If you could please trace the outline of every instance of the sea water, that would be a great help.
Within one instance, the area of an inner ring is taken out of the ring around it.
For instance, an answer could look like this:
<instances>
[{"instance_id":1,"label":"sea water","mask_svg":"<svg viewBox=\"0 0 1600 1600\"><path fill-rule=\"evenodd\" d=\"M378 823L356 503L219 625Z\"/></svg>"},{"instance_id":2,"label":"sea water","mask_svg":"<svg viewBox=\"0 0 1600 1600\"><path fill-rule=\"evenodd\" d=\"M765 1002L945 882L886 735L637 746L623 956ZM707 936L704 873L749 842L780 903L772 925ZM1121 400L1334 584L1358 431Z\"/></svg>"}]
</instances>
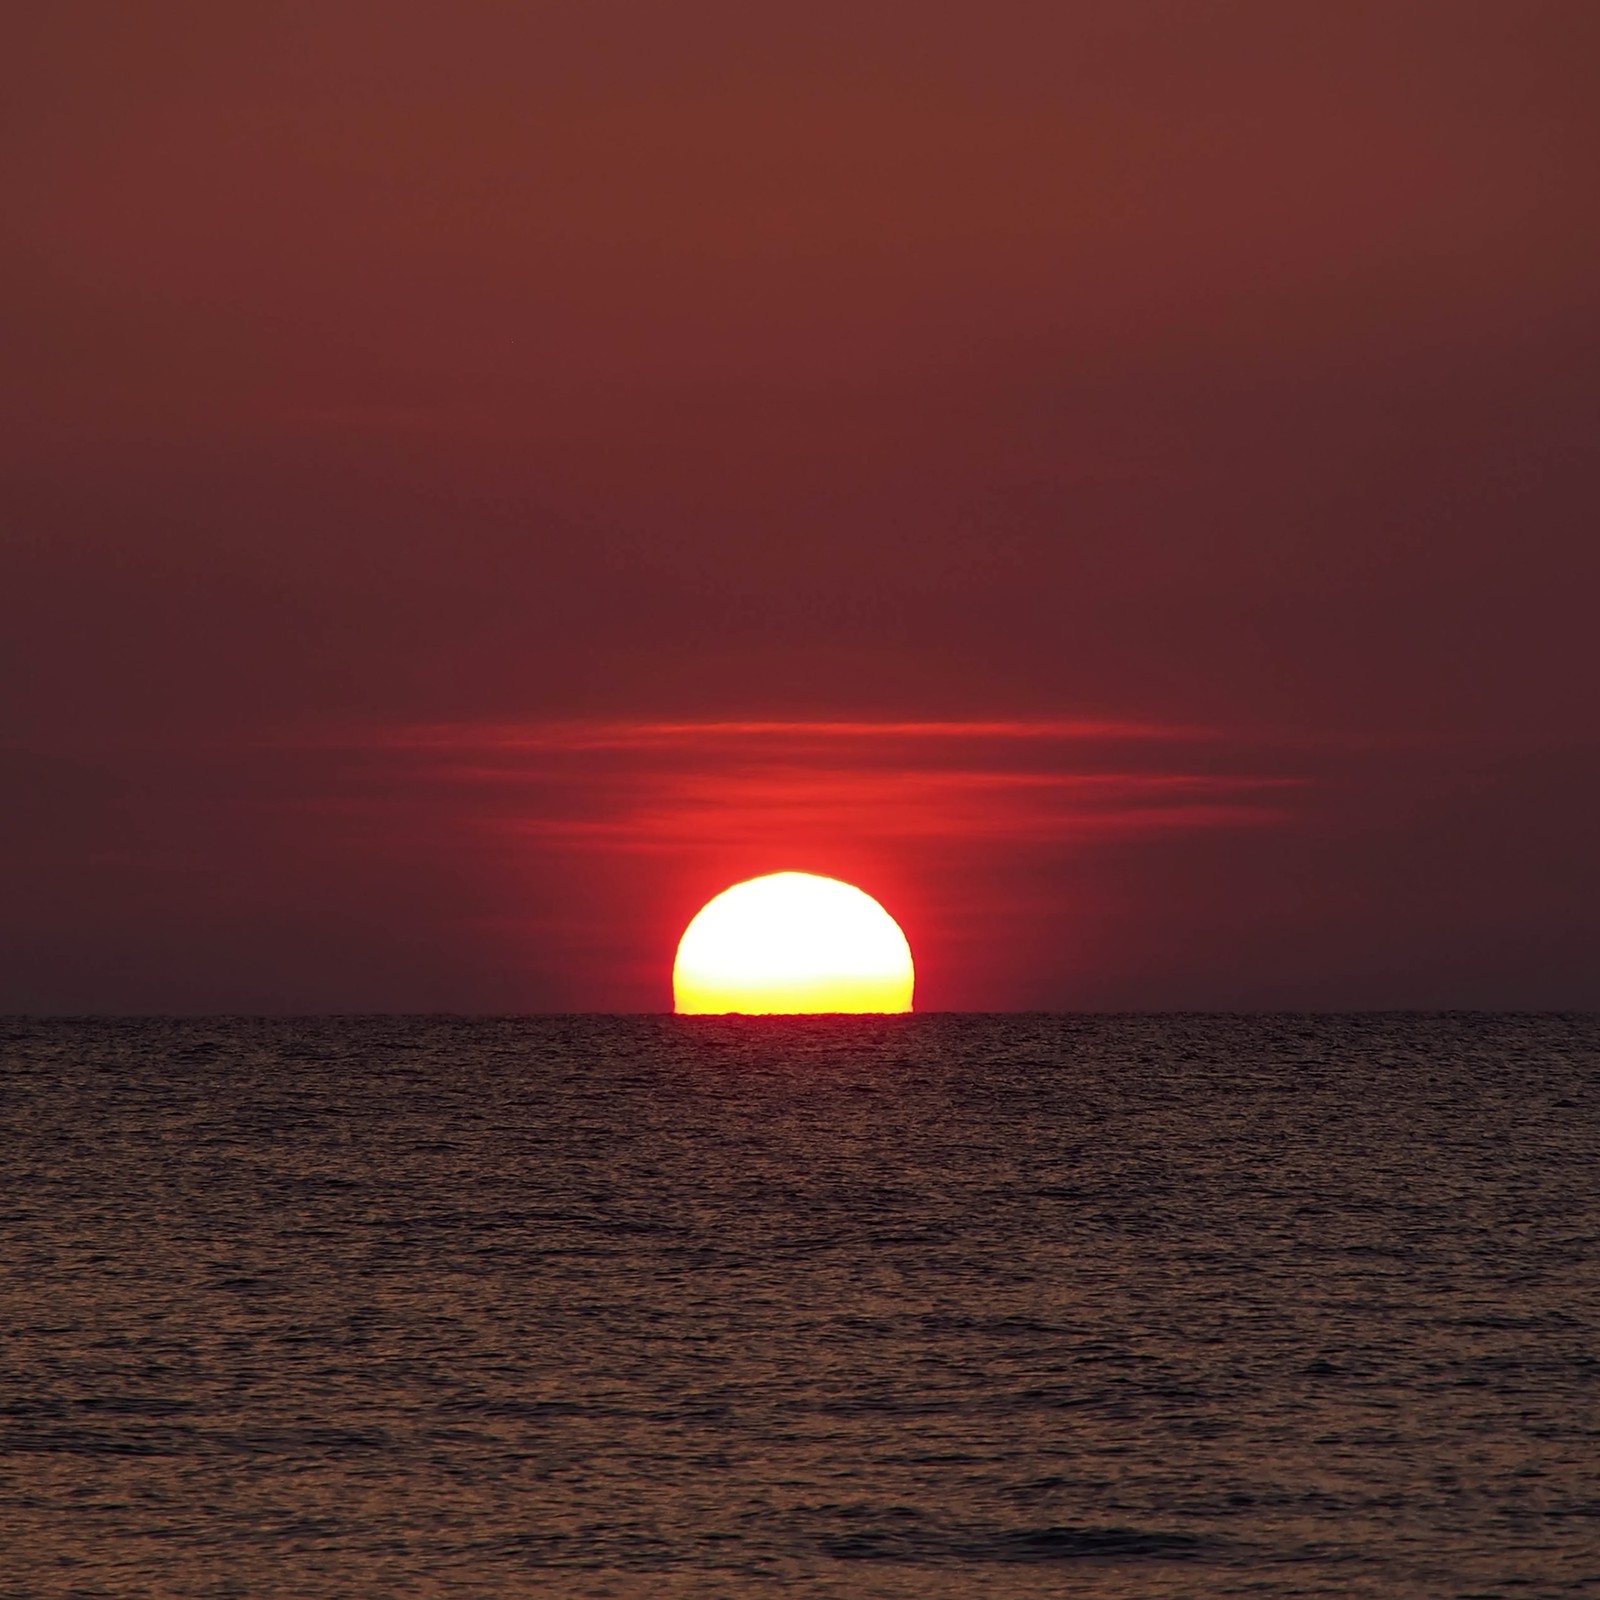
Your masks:
<instances>
[{"instance_id":1,"label":"sea water","mask_svg":"<svg viewBox=\"0 0 1600 1600\"><path fill-rule=\"evenodd\" d=\"M617 1018L19 1021L0 1024L0 1588L6 1597L641 1596L1527 1596L1600 1594L1600 1018L1572 1016L925 1016L857 1019Z\"/></svg>"}]
</instances>

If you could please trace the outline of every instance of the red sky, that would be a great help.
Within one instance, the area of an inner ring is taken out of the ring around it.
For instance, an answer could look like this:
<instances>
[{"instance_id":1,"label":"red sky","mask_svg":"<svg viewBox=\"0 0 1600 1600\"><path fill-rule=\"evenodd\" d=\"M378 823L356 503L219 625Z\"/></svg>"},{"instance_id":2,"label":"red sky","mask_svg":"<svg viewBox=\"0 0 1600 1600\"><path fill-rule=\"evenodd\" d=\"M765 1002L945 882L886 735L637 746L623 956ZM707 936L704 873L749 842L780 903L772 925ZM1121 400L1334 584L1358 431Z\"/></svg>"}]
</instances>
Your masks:
<instances>
[{"instance_id":1,"label":"red sky","mask_svg":"<svg viewBox=\"0 0 1600 1600\"><path fill-rule=\"evenodd\" d=\"M682 922L733 877L789 867L839 873L879 894L911 935L928 1007L1600 1006L1600 555L1600 9L1588 2L806 4L101 4L13 6L0 47L0 1010L663 1009Z\"/></svg>"}]
</instances>

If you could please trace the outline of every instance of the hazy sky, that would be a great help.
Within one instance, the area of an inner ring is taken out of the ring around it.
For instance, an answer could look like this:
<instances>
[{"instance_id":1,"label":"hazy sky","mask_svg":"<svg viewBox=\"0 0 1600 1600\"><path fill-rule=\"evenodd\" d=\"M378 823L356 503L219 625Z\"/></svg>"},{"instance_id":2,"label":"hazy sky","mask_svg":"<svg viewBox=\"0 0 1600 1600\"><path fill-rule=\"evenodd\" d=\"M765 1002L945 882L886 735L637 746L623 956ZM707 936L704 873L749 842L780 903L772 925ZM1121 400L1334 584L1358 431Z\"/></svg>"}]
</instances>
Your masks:
<instances>
[{"instance_id":1,"label":"hazy sky","mask_svg":"<svg viewBox=\"0 0 1600 1600\"><path fill-rule=\"evenodd\" d=\"M788 867L845 874L886 901L913 940L924 1006L1600 1006L1600 94L1600 5L1539 0L741 4L553 3L15 4L0 38L0 1009L665 1009L673 942L693 909L736 877Z\"/></svg>"}]
</instances>

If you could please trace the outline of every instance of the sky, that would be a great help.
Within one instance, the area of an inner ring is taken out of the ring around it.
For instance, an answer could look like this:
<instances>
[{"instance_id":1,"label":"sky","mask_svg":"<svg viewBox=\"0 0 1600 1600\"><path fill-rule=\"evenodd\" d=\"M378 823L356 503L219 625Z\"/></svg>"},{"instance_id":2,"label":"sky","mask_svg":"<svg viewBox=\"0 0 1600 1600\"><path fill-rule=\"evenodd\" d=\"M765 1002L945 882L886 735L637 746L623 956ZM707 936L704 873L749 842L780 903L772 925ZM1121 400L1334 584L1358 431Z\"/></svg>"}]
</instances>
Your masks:
<instances>
[{"instance_id":1,"label":"sky","mask_svg":"<svg viewBox=\"0 0 1600 1600\"><path fill-rule=\"evenodd\" d=\"M0 1011L664 1011L676 938L698 905L739 877L792 868L848 877L899 918L918 958L918 1009L1600 1007L1600 187L1600 8L1585 0L708 3L345 0L241 6L53 0L8 7L0 49Z\"/></svg>"}]
</instances>

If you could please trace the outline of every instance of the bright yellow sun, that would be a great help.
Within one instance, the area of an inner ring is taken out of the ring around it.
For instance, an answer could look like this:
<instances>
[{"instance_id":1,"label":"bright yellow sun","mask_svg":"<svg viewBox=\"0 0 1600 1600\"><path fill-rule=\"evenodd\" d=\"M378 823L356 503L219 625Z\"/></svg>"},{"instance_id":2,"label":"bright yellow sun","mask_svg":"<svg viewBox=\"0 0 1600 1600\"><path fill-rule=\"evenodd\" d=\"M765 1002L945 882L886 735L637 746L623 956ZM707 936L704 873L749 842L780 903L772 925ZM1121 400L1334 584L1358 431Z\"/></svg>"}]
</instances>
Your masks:
<instances>
[{"instance_id":1,"label":"bright yellow sun","mask_svg":"<svg viewBox=\"0 0 1600 1600\"><path fill-rule=\"evenodd\" d=\"M739 883L713 898L691 921L680 941L672 979L677 1013L882 1013L911 1011L914 980L912 956L902 929L874 898L839 880L797 872L781 872Z\"/></svg>"}]
</instances>

